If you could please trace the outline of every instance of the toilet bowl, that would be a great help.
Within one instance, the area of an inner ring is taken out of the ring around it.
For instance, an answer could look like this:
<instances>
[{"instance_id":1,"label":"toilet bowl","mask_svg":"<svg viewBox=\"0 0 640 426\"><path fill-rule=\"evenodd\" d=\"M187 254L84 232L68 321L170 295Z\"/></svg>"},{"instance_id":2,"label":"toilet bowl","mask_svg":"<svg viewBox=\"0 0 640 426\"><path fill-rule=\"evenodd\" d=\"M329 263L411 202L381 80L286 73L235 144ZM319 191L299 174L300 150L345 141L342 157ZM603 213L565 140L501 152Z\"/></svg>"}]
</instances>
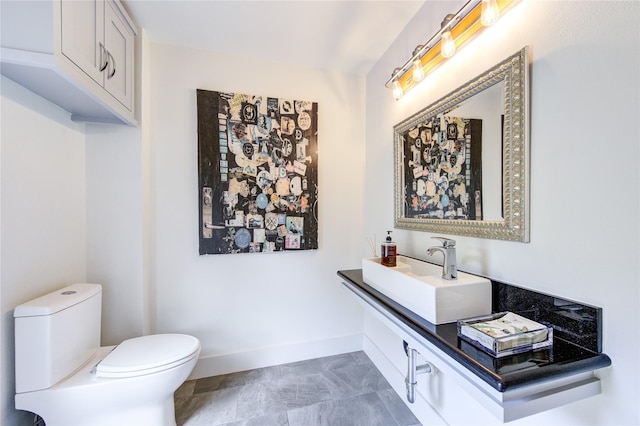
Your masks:
<instances>
[{"instance_id":1,"label":"toilet bowl","mask_svg":"<svg viewBox=\"0 0 640 426\"><path fill-rule=\"evenodd\" d=\"M157 334L129 339L116 346L103 347L93 346L97 340L88 329L95 331L95 309L101 303L101 289L92 284L75 284L18 307L13 311L16 318L16 387L15 408L35 413L43 418L47 426L96 425L175 425L173 392L187 379L197 362L201 347L198 338L182 334Z\"/></svg>"}]
</instances>

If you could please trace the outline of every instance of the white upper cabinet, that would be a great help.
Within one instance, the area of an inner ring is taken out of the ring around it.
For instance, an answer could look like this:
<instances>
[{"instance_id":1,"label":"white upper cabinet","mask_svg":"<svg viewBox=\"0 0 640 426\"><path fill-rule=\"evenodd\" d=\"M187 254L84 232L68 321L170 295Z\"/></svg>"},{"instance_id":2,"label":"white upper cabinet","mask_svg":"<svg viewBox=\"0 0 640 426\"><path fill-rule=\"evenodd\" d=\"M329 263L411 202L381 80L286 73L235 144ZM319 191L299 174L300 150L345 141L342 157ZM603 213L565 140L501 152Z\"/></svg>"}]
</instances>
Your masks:
<instances>
[{"instance_id":1,"label":"white upper cabinet","mask_svg":"<svg viewBox=\"0 0 640 426\"><path fill-rule=\"evenodd\" d=\"M0 56L2 64L2 74L69 111L73 120L136 125L134 98L136 26L118 1L110 0L48 0L31 2L2 0L1 4L2 10L2 50ZM19 21L24 25L11 25Z\"/></svg>"},{"instance_id":2,"label":"white upper cabinet","mask_svg":"<svg viewBox=\"0 0 640 426\"><path fill-rule=\"evenodd\" d=\"M104 1L61 1L61 53L74 63L95 81L102 85L104 73L101 69L104 41Z\"/></svg>"},{"instance_id":3,"label":"white upper cabinet","mask_svg":"<svg viewBox=\"0 0 640 426\"><path fill-rule=\"evenodd\" d=\"M107 91L126 107L132 110L133 102L132 89L134 39L125 22L121 17L113 3L107 2L105 9L105 19L104 30L105 36L104 49L106 52L106 66L104 74L104 86Z\"/></svg>"}]
</instances>

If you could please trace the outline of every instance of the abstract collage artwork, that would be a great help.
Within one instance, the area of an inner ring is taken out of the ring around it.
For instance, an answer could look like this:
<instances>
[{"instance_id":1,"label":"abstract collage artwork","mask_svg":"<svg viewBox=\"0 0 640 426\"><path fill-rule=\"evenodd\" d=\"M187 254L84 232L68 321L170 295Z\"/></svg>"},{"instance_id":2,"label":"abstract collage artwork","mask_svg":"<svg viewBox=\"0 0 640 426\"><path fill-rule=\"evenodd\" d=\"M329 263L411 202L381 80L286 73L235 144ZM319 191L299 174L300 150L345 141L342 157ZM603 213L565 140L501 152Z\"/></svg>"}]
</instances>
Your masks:
<instances>
[{"instance_id":1,"label":"abstract collage artwork","mask_svg":"<svg viewBox=\"0 0 640 426\"><path fill-rule=\"evenodd\" d=\"M318 249L318 106L316 102L197 89L199 196L199 254L264 253Z\"/></svg>"}]
</instances>

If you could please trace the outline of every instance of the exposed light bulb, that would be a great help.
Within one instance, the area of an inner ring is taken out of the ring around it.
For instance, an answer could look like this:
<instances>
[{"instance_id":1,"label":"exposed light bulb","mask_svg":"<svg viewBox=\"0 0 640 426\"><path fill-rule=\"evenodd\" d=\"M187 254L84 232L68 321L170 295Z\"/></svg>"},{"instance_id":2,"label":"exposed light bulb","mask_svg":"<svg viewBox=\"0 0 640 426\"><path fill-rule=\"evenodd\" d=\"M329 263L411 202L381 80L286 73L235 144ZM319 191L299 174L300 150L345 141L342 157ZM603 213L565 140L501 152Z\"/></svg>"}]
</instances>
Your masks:
<instances>
[{"instance_id":1,"label":"exposed light bulb","mask_svg":"<svg viewBox=\"0 0 640 426\"><path fill-rule=\"evenodd\" d=\"M441 39L441 55L445 58L451 58L455 54L456 48L455 43L451 34L449 30L442 32Z\"/></svg>"},{"instance_id":2,"label":"exposed light bulb","mask_svg":"<svg viewBox=\"0 0 640 426\"><path fill-rule=\"evenodd\" d=\"M420 58L416 58L414 61L413 68L413 81L418 82L424 79L424 72L422 64Z\"/></svg>"},{"instance_id":3,"label":"exposed light bulb","mask_svg":"<svg viewBox=\"0 0 640 426\"><path fill-rule=\"evenodd\" d=\"M403 95L403 90L397 78L393 80L393 95L396 100L400 99Z\"/></svg>"},{"instance_id":4,"label":"exposed light bulb","mask_svg":"<svg viewBox=\"0 0 640 426\"><path fill-rule=\"evenodd\" d=\"M481 17L481 21L483 26L490 26L495 23L498 19L500 15L500 10L497 3L497 0L482 0Z\"/></svg>"}]
</instances>

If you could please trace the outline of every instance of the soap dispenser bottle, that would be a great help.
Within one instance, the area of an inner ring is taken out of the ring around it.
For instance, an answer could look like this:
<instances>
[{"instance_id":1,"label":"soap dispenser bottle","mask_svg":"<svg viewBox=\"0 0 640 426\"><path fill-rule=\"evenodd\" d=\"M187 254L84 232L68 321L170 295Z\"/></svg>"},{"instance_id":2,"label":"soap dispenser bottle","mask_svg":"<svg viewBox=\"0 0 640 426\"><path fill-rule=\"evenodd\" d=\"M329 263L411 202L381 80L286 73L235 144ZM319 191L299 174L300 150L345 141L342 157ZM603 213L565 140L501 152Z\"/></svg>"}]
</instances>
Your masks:
<instances>
[{"instance_id":1,"label":"soap dispenser bottle","mask_svg":"<svg viewBox=\"0 0 640 426\"><path fill-rule=\"evenodd\" d=\"M385 242L381 244L381 263L383 266L394 267L396 266L396 244L392 241L391 232L393 231L387 231L387 236Z\"/></svg>"}]
</instances>

